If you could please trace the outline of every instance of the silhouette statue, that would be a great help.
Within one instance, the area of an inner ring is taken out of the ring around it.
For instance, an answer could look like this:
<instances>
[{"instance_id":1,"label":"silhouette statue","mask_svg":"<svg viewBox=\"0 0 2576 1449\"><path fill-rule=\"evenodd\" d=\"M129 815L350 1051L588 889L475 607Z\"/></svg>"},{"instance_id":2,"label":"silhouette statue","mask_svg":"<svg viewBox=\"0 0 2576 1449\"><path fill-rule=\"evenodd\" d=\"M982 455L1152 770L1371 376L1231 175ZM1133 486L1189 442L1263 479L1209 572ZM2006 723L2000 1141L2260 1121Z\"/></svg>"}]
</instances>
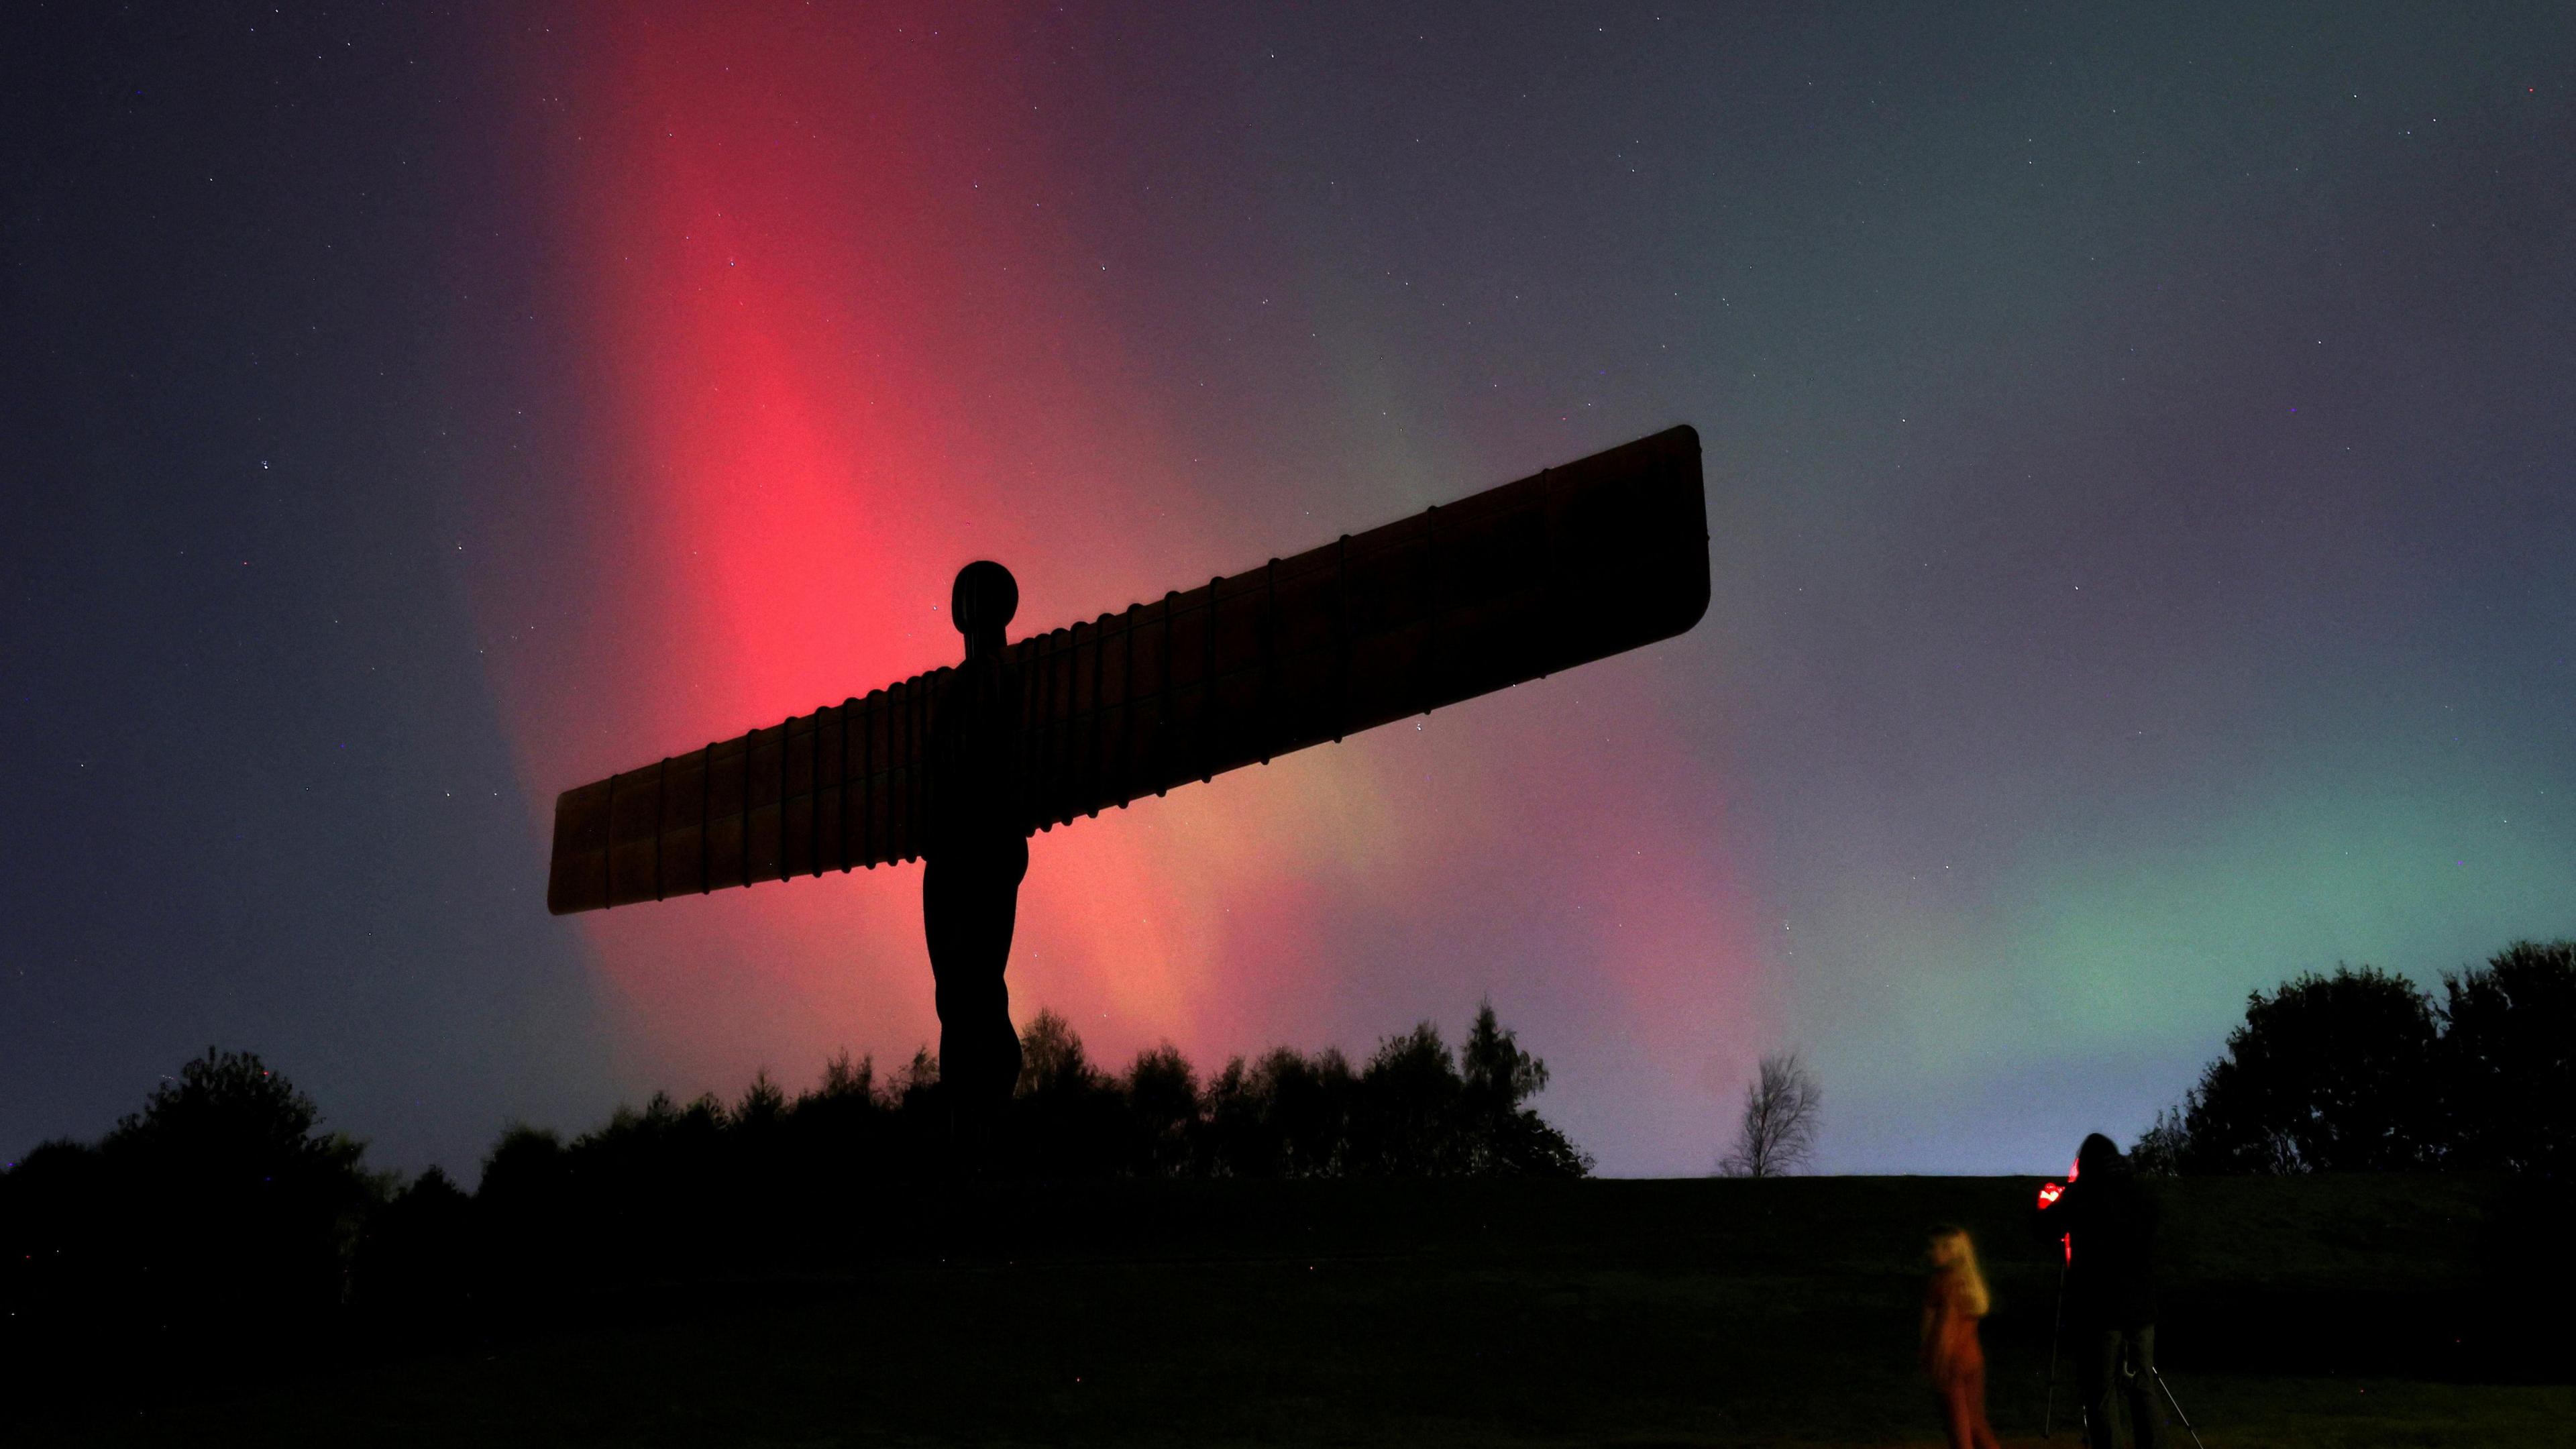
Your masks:
<instances>
[{"instance_id":1,"label":"silhouette statue","mask_svg":"<svg viewBox=\"0 0 2576 1449\"><path fill-rule=\"evenodd\" d=\"M979 560L957 574L951 601L966 660L562 792L557 801L547 909L562 915L922 859L923 916L940 1020L942 1094L968 1125L1006 1104L1021 1067L1004 978L1031 834L1683 633L1706 612L1711 591L1698 434L1685 425L1249 569L1009 642L1018 586L1001 565Z\"/></svg>"},{"instance_id":2,"label":"silhouette statue","mask_svg":"<svg viewBox=\"0 0 2576 1449\"><path fill-rule=\"evenodd\" d=\"M1006 650L1004 629L1015 615L1019 595L1013 575L999 563L978 560L959 571L952 589L952 619L965 638L965 663L949 675L937 701L928 754L931 827L924 844L923 917L941 1027L940 1072L952 1115L962 1121L988 1118L1012 1095L1023 1054L1009 1015L1005 974L1016 920L1016 895L1029 861L1019 770L1020 680Z\"/></svg>"}]
</instances>

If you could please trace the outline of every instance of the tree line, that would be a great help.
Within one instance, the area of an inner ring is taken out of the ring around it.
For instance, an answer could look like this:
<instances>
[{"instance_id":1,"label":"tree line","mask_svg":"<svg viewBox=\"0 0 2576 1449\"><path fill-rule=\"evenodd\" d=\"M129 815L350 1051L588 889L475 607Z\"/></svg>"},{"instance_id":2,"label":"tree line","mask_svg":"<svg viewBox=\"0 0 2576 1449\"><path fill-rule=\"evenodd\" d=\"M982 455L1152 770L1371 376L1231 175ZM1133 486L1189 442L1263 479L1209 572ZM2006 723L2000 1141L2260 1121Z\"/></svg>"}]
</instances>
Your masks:
<instances>
[{"instance_id":1,"label":"tree line","mask_svg":"<svg viewBox=\"0 0 2576 1449\"><path fill-rule=\"evenodd\" d=\"M2304 974L2269 992L2250 993L2244 1018L2180 1104L2161 1113L2131 1152L2141 1169L2164 1173L2289 1173L2362 1171L2469 1170L2563 1179L2576 1161L2576 941L2516 942L2478 966L2444 974L2438 998L2407 978L2368 966Z\"/></svg>"},{"instance_id":2,"label":"tree line","mask_svg":"<svg viewBox=\"0 0 2576 1449\"><path fill-rule=\"evenodd\" d=\"M763 1071L736 1100L655 1098L575 1137L514 1125L492 1147L472 1191L435 1166L413 1179L367 1169L363 1142L326 1129L315 1103L254 1054L208 1049L97 1142L46 1142L0 1175L0 1350L22 1364L61 1359L82 1344L81 1362L133 1359L213 1374L280 1334L313 1336L354 1324L442 1332L569 1291L795 1269L908 1246L958 1212L960 1179L992 1189L1071 1178L1580 1177L1592 1161L1529 1106L1548 1070L1485 1005L1455 1051L1430 1022L1383 1040L1364 1062L1281 1047L1204 1076L1170 1044L1143 1052L1119 1072L1098 1067L1063 1017L1044 1011L1024 1030L1025 1067L1012 1103L983 1139L961 1152L938 1092L938 1060L925 1048L892 1073L842 1054L813 1087L791 1096Z\"/></svg>"},{"instance_id":3,"label":"tree line","mask_svg":"<svg viewBox=\"0 0 2576 1449\"><path fill-rule=\"evenodd\" d=\"M1122 1072L1093 1064L1077 1032L1057 1013L1042 1010L1022 1032L1023 1066L1013 1099L972 1162L959 1164L938 1090L938 1060L924 1047L905 1066L881 1079L872 1059L834 1058L817 1086L792 1099L763 1072L733 1104L708 1094L683 1106L663 1094L569 1143L542 1129L511 1128L486 1160L481 1191L513 1195L558 1179L617 1179L630 1173L733 1174L806 1156L906 1179L956 1169L1042 1178L1515 1177L1579 1177L1592 1161L1526 1103L1548 1082L1545 1062L1525 1050L1487 1004L1454 1052L1432 1022L1388 1038L1356 1069L1336 1047L1308 1055L1283 1045L1251 1060L1236 1056L1207 1079L1169 1043L1139 1053Z\"/></svg>"}]
</instances>

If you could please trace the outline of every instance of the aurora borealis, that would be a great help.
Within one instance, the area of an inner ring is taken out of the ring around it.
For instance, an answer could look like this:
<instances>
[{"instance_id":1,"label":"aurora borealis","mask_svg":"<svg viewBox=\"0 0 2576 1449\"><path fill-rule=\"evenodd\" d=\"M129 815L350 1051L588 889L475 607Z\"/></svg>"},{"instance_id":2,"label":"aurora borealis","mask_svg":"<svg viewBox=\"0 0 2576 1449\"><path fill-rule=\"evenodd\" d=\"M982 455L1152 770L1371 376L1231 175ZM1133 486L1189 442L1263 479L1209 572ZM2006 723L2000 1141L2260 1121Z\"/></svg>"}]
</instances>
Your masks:
<instances>
[{"instance_id":1,"label":"aurora borealis","mask_svg":"<svg viewBox=\"0 0 2576 1449\"><path fill-rule=\"evenodd\" d=\"M1554 1072L1540 1108L1620 1174L1706 1171L1759 1053L1798 1048L1823 1078L1830 1171L2005 1171L2056 1166L2089 1129L2131 1137L2213 1054L2248 990L2343 959L2432 977L2520 937L2576 933L2576 563L2576 111L2565 13L1910 17L1867 11L940 8L637 5L418 16L9 20L1 629L12 848L0 973L0 1152L99 1129L208 1041L262 1051L393 1162L468 1164L511 1117L578 1130L622 1097L809 1079L838 1047L898 1060L935 1034L911 867L555 921L541 904L554 791L954 659L947 580L978 555L1019 575L1022 629L1053 627L1686 421L1705 441L1716 598L1687 637L1039 837L1011 976L1016 1009L1058 1008L1112 1064L1168 1037L1204 1067L1280 1042L1357 1051L1427 1015L1454 1031L1486 995Z\"/></svg>"}]
</instances>

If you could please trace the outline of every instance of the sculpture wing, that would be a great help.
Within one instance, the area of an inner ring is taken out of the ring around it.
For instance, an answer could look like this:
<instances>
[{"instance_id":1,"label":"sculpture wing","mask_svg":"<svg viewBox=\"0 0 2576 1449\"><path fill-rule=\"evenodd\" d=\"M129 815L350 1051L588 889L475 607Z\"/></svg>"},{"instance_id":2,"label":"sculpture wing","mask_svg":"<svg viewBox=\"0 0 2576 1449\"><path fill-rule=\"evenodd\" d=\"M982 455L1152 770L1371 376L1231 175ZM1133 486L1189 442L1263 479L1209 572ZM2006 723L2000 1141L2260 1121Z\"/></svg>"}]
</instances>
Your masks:
<instances>
[{"instance_id":1,"label":"sculpture wing","mask_svg":"<svg viewBox=\"0 0 2576 1449\"><path fill-rule=\"evenodd\" d=\"M549 911L562 914L915 858L920 852L926 791L925 746L944 668L764 729L564 792L558 797L548 895Z\"/></svg>"},{"instance_id":2,"label":"sculpture wing","mask_svg":"<svg viewBox=\"0 0 2576 1449\"><path fill-rule=\"evenodd\" d=\"M1680 634L1697 622L1709 603L1708 538L1697 433L1682 426L1357 535L1010 646L1021 698L1020 769L1027 829L1042 830L1168 789ZM928 748L945 669L566 792L558 798L547 904L559 914L917 858L927 834Z\"/></svg>"},{"instance_id":3,"label":"sculpture wing","mask_svg":"<svg viewBox=\"0 0 2576 1449\"><path fill-rule=\"evenodd\" d=\"M1184 784L1683 633L1704 614L1711 593L1698 435L1679 427L1267 565L1013 645L1024 698L1023 763L1031 829L1045 829Z\"/></svg>"}]
</instances>

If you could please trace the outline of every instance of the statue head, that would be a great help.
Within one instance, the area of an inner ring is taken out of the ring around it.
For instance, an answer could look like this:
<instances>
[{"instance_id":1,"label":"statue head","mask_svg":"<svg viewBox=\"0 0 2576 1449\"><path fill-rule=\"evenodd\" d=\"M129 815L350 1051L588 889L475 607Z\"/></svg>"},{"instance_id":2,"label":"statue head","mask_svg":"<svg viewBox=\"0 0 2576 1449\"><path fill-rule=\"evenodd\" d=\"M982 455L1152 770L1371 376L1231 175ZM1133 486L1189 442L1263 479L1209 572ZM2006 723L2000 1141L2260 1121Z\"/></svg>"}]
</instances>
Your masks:
<instances>
[{"instance_id":1,"label":"statue head","mask_svg":"<svg viewBox=\"0 0 2576 1449\"><path fill-rule=\"evenodd\" d=\"M970 657L986 647L999 647L1003 640L1003 631L1016 614L1018 592L1015 580L1007 568L990 560L979 560L966 565L956 577L952 590L951 615L956 626L966 637Z\"/></svg>"}]
</instances>

